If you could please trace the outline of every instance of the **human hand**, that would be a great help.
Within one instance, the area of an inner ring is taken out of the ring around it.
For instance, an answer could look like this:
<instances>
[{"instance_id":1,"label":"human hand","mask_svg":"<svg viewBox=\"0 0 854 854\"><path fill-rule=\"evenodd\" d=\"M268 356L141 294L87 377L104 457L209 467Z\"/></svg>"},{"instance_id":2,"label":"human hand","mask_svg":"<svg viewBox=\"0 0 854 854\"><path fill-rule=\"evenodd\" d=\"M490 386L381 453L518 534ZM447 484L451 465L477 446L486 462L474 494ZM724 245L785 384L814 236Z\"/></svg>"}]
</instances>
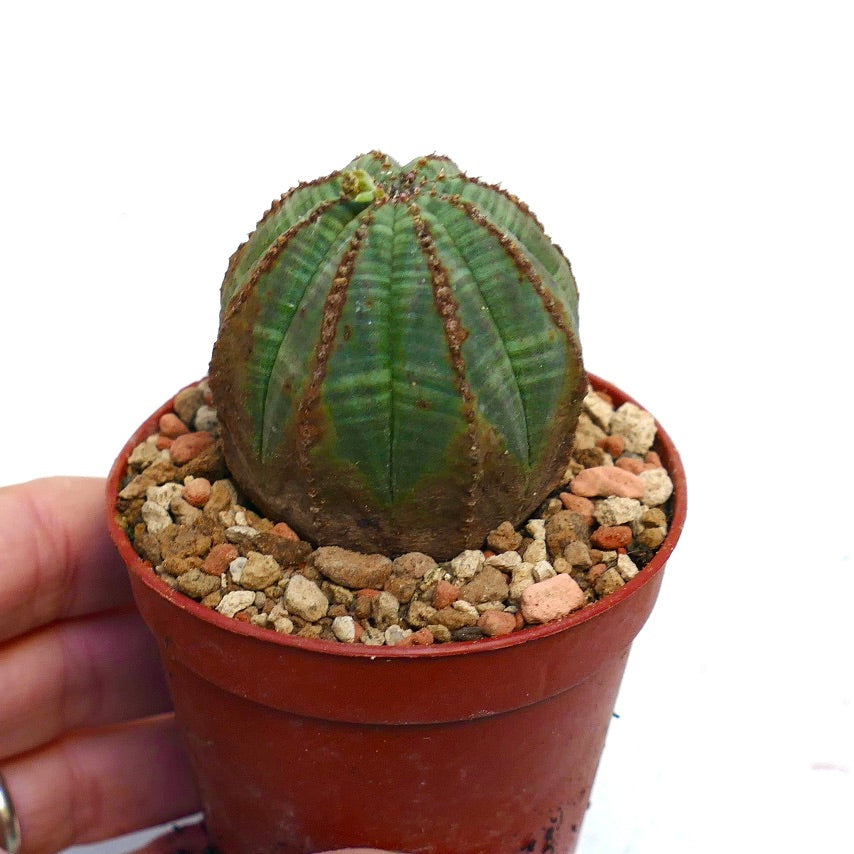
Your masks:
<instances>
[{"instance_id":1,"label":"human hand","mask_svg":"<svg viewBox=\"0 0 854 854\"><path fill-rule=\"evenodd\" d=\"M0 488L0 768L21 824L22 854L50 854L73 844L93 842L178 819L198 811L201 805L171 710L171 704L155 644L134 607L126 571L109 538L104 521L104 483L101 479L64 477ZM165 835L138 854L170 854L177 849L200 853L210 844L201 824ZM326 854L383 854L374 849L352 848Z\"/></svg>"},{"instance_id":2,"label":"human hand","mask_svg":"<svg viewBox=\"0 0 854 854\"><path fill-rule=\"evenodd\" d=\"M104 483L101 479L53 478L0 489L0 764L21 824L22 854L49 854L72 844L96 841L185 816L199 810L199 800L170 710L171 705L154 642L134 608L127 574L108 536L104 520Z\"/></svg>"}]
</instances>

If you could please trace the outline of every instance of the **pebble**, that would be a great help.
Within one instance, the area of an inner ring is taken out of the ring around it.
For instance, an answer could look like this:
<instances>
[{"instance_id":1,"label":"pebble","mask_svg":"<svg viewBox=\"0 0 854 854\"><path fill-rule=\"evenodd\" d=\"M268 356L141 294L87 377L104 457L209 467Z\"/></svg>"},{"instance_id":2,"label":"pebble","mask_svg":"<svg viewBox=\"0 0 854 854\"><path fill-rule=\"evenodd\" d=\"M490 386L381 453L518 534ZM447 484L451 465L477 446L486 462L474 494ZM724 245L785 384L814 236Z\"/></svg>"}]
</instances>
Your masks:
<instances>
[{"instance_id":1,"label":"pebble","mask_svg":"<svg viewBox=\"0 0 854 854\"><path fill-rule=\"evenodd\" d=\"M613 459L618 458L623 452L625 448L625 441L624 437L617 435L612 436L606 436L597 443L597 447L599 447Z\"/></svg>"},{"instance_id":2,"label":"pebble","mask_svg":"<svg viewBox=\"0 0 854 854\"><path fill-rule=\"evenodd\" d=\"M295 574L290 578L284 593L284 605L291 614L295 614L308 622L315 622L325 615L329 605L329 601L316 583L299 574Z\"/></svg>"},{"instance_id":3,"label":"pebble","mask_svg":"<svg viewBox=\"0 0 854 854\"><path fill-rule=\"evenodd\" d=\"M655 439L656 429L654 418L649 413L632 403L626 402L616 410L611 420L610 427L611 433L621 435L625 440L625 446L628 451L642 455L650 450Z\"/></svg>"},{"instance_id":4,"label":"pebble","mask_svg":"<svg viewBox=\"0 0 854 854\"><path fill-rule=\"evenodd\" d=\"M478 620L477 624L485 636L492 637L504 635L512 633L516 627L516 620L515 615L501 610L489 610L482 613Z\"/></svg>"},{"instance_id":5,"label":"pebble","mask_svg":"<svg viewBox=\"0 0 854 854\"><path fill-rule=\"evenodd\" d=\"M189 432L188 428L180 418L172 412L167 412L160 417L158 425L161 436L167 437L173 439L185 434Z\"/></svg>"},{"instance_id":6,"label":"pebble","mask_svg":"<svg viewBox=\"0 0 854 854\"><path fill-rule=\"evenodd\" d=\"M657 549L665 539L666 535L666 529L661 527L646 528L637 535L637 542L650 549Z\"/></svg>"},{"instance_id":7,"label":"pebble","mask_svg":"<svg viewBox=\"0 0 854 854\"><path fill-rule=\"evenodd\" d=\"M186 424L192 424L197 410L203 402L203 390L197 385L182 389L175 397L173 403L173 409L180 419Z\"/></svg>"},{"instance_id":8,"label":"pebble","mask_svg":"<svg viewBox=\"0 0 854 854\"><path fill-rule=\"evenodd\" d=\"M207 574L202 569L191 569L177 577L177 589L186 595L196 599L201 599L220 588L220 579Z\"/></svg>"},{"instance_id":9,"label":"pebble","mask_svg":"<svg viewBox=\"0 0 854 854\"><path fill-rule=\"evenodd\" d=\"M210 497L212 488L210 481L203 477L196 477L189 480L184 486L181 494L184 500L194 507L199 508L203 507Z\"/></svg>"},{"instance_id":10,"label":"pebble","mask_svg":"<svg viewBox=\"0 0 854 854\"><path fill-rule=\"evenodd\" d=\"M617 558L616 568L622 578L626 581L630 580L638 574L639 570L637 566L627 554L619 554Z\"/></svg>"},{"instance_id":11,"label":"pebble","mask_svg":"<svg viewBox=\"0 0 854 854\"><path fill-rule=\"evenodd\" d=\"M272 621L275 631L285 634L289 634L293 633L295 627L293 621L287 616L281 616Z\"/></svg>"},{"instance_id":12,"label":"pebble","mask_svg":"<svg viewBox=\"0 0 854 854\"><path fill-rule=\"evenodd\" d=\"M378 595L372 599L371 606L371 615L376 626L383 630L389 626L399 622L400 602L394 595L387 591L380 591Z\"/></svg>"},{"instance_id":13,"label":"pebble","mask_svg":"<svg viewBox=\"0 0 854 854\"><path fill-rule=\"evenodd\" d=\"M146 500L143 504L141 510L142 519L145 524L147 531L152 534L158 534L174 523L165 506L151 500Z\"/></svg>"},{"instance_id":14,"label":"pebble","mask_svg":"<svg viewBox=\"0 0 854 854\"><path fill-rule=\"evenodd\" d=\"M616 526L601 526L592 533L590 540L592 545L601 549L614 550L620 548L626 548L631 542L633 538L633 532L630 526L623 525Z\"/></svg>"},{"instance_id":15,"label":"pebble","mask_svg":"<svg viewBox=\"0 0 854 854\"><path fill-rule=\"evenodd\" d=\"M237 548L233 544L227 543L222 543L212 547L212 548L204 560L203 570L208 574L219 577L228 570L229 566L239 555Z\"/></svg>"},{"instance_id":16,"label":"pebble","mask_svg":"<svg viewBox=\"0 0 854 854\"><path fill-rule=\"evenodd\" d=\"M459 599L474 605L490 601L503 600L508 595L509 587L505 576L495 565L485 565L470 582L463 585L459 590Z\"/></svg>"},{"instance_id":17,"label":"pebble","mask_svg":"<svg viewBox=\"0 0 854 854\"><path fill-rule=\"evenodd\" d=\"M572 567L588 567L592 565L589 547L584 542L576 541L566 546L562 555Z\"/></svg>"},{"instance_id":18,"label":"pebble","mask_svg":"<svg viewBox=\"0 0 854 854\"><path fill-rule=\"evenodd\" d=\"M600 525L611 526L635 523L640 519L645 509L642 503L636 499L613 496L596 502L594 513L595 519Z\"/></svg>"},{"instance_id":19,"label":"pebble","mask_svg":"<svg viewBox=\"0 0 854 854\"><path fill-rule=\"evenodd\" d=\"M408 635L400 645L407 646L425 646L433 644L435 639L428 627L424 627Z\"/></svg>"},{"instance_id":20,"label":"pebble","mask_svg":"<svg viewBox=\"0 0 854 854\"><path fill-rule=\"evenodd\" d=\"M523 561L535 564L540 561L546 560L548 556L545 539L534 539L526 549L523 555ZM543 527L543 533L545 537L545 524Z\"/></svg>"},{"instance_id":21,"label":"pebble","mask_svg":"<svg viewBox=\"0 0 854 854\"><path fill-rule=\"evenodd\" d=\"M533 566L528 563L521 563L514 567L511 580L508 597L511 602L518 602L526 588L534 583L533 572Z\"/></svg>"},{"instance_id":22,"label":"pebble","mask_svg":"<svg viewBox=\"0 0 854 854\"><path fill-rule=\"evenodd\" d=\"M472 609L473 613L460 610L452 605L436 611L435 619L437 623L444 626L452 632L460 628L476 624L479 617L476 609Z\"/></svg>"},{"instance_id":23,"label":"pebble","mask_svg":"<svg viewBox=\"0 0 854 854\"><path fill-rule=\"evenodd\" d=\"M522 562L521 556L515 550L498 553L485 559L485 564L506 571L511 570Z\"/></svg>"},{"instance_id":24,"label":"pebble","mask_svg":"<svg viewBox=\"0 0 854 854\"><path fill-rule=\"evenodd\" d=\"M549 552L555 556L560 555L569 543L578 540L586 541L589 526L585 518L571 510L561 510L553 515L546 524L546 541Z\"/></svg>"},{"instance_id":25,"label":"pebble","mask_svg":"<svg viewBox=\"0 0 854 854\"><path fill-rule=\"evenodd\" d=\"M593 523L594 504L590 499L567 492L561 492L559 496L561 502L564 508L572 511L585 518L588 526Z\"/></svg>"},{"instance_id":26,"label":"pebble","mask_svg":"<svg viewBox=\"0 0 854 854\"><path fill-rule=\"evenodd\" d=\"M577 424L574 445L575 451L578 451L595 447L599 441L607 435L603 429L592 421L590 417L586 412L582 412L579 416Z\"/></svg>"},{"instance_id":27,"label":"pebble","mask_svg":"<svg viewBox=\"0 0 854 854\"><path fill-rule=\"evenodd\" d=\"M642 472L639 476L643 482L645 489L643 497L643 503L651 507L664 504L670 497L673 491L673 483L667 472L662 468L655 468Z\"/></svg>"},{"instance_id":28,"label":"pebble","mask_svg":"<svg viewBox=\"0 0 854 854\"><path fill-rule=\"evenodd\" d=\"M258 536L259 532L256 528L248 525L231 525L225 529L225 536L228 542L240 544L251 540Z\"/></svg>"},{"instance_id":29,"label":"pebble","mask_svg":"<svg viewBox=\"0 0 854 854\"><path fill-rule=\"evenodd\" d=\"M271 529L271 533L288 541L298 542L299 538L292 528L285 522L277 522Z\"/></svg>"},{"instance_id":30,"label":"pebble","mask_svg":"<svg viewBox=\"0 0 854 854\"><path fill-rule=\"evenodd\" d=\"M274 584L283 577L282 569L276 560L271 556L252 551L247 554L239 579L234 579L244 587L253 590L260 591Z\"/></svg>"},{"instance_id":31,"label":"pebble","mask_svg":"<svg viewBox=\"0 0 854 854\"><path fill-rule=\"evenodd\" d=\"M522 535L516 532L512 524L508 521L504 521L495 529L488 534L486 540L487 546L496 553L512 551L516 549L521 545L522 539Z\"/></svg>"},{"instance_id":32,"label":"pebble","mask_svg":"<svg viewBox=\"0 0 854 854\"><path fill-rule=\"evenodd\" d=\"M585 397L583 401L583 405L584 409L591 419L601 428L606 431L610 428L612 418L614 414L614 408L610 400L595 391L590 390Z\"/></svg>"},{"instance_id":33,"label":"pebble","mask_svg":"<svg viewBox=\"0 0 854 854\"><path fill-rule=\"evenodd\" d=\"M557 575L556 571L551 563L546 560L541 560L533 564L532 571L532 576L535 582L539 582Z\"/></svg>"},{"instance_id":34,"label":"pebble","mask_svg":"<svg viewBox=\"0 0 854 854\"><path fill-rule=\"evenodd\" d=\"M545 520L540 518L529 519L525 526L526 530L535 541L545 541Z\"/></svg>"},{"instance_id":35,"label":"pebble","mask_svg":"<svg viewBox=\"0 0 854 854\"><path fill-rule=\"evenodd\" d=\"M440 610L450 605L460 597L460 588L441 578L437 583L433 593L432 602L434 608Z\"/></svg>"},{"instance_id":36,"label":"pebble","mask_svg":"<svg viewBox=\"0 0 854 854\"><path fill-rule=\"evenodd\" d=\"M216 409L206 404L202 404L197 410L193 419L193 425L196 431L215 433L219 430L219 426Z\"/></svg>"},{"instance_id":37,"label":"pebble","mask_svg":"<svg viewBox=\"0 0 854 854\"><path fill-rule=\"evenodd\" d=\"M356 623L352 616L338 616L333 619L332 624L332 632L339 641L346 643L353 643L356 639L356 631L355 629Z\"/></svg>"},{"instance_id":38,"label":"pebble","mask_svg":"<svg viewBox=\"0 0 854 854\"><path fill-rule=\"evenodd\" d=\"M416 628L428 627L436 622L436 617L437 613L440 609L421 600L414 600L409 605L407 611L407 619L410 624ZM446 604L441 607L447 607Z\"/></svg>"},{"instance_id":39,"label":"pebble","mask_svg":"<svg viewBox=\"0 0 854 854\"><path fill-rule=\"evenodd\" d=\"M174 464L179 465L185 464L196 457L203 451L214 444L214 437L207 431L187 433L176 438L169 449L170 458Z\"/></svg>"},{"instance_id":40,"label":"pebble","mask_svg":"<svg viewBox=\"0 0 854 854\"><path fill-rule=\"evenodd\" d=\"M228 617L233 617L239 612L254 604L255 596L254 591L236 590L225 594L220 601L216 608L218 612Z\"/></svg>"},{"instance_id":41,"label":"pebble","mask_svg":"<svg viewBox=\"0 0 854 854\"><path fill-rule=\"evenodd\" d=\"M583 470L575 476L570 484L570 490L573 494L588 498L616 496L639 499L643 497L645 489L644 483L639 476L616 466L600 466Z\"/></svg>"},{"instance_id":42,"label":"pebble","mask_svg":"<svg viewBox=\"0 0 854 854\"><path fill-rule=\"evenodd\" d=\"M485 559L484 552L477 550L465 550L450 561L450 569L453 576L457 581L466 582L472 579L480 570L484 563Z\"/></svg>"},{"instance_id":43,"label":"pebble","mask_svg":"<svg viewBox=\"0 0 854 854\"><path fill-rule=\"evenodd\" d=\"M413 634L412 629L405 629L398 624L394 624L386 627L384 634L384 639L387 646L395 646L403 644L406 639Z\"/></svg>"},{"instance_id":44,"label":"pebble","mask_svg":"<svg viewBox=\"0 0 854 854\"><path fill-rule=\"evenodd\" d=\"M388 557L378 554L364 554L347 550L337 546L327 546L316 549L312 554L308 563L329 580L346 587L356 590L367 588L382 589L391 574L392 562Z\"/></svg>"},{"instance_id":45,"label":"pebble","mask_svg":"<svg viewBox=\"0 0 854 854\"><path fill-rule=\"evenodd\" d=\"M520 606L524 618L528 623L542 624L566 616L586 604L586 596L577 583L568 574L560 574L550 578L530 585L522 592Z\"/></svg>"},{"instance_id":46,"label":"pebble","mask_svg":"<svg viewBox=\"0 0 854 854\"><path fill-rule=\"evenodd\" d=\"M605 596L616 591L626 583L615 567L604 569L595 579L593 583L594 589L599 596Z\"/></svg>"}]
</instances>

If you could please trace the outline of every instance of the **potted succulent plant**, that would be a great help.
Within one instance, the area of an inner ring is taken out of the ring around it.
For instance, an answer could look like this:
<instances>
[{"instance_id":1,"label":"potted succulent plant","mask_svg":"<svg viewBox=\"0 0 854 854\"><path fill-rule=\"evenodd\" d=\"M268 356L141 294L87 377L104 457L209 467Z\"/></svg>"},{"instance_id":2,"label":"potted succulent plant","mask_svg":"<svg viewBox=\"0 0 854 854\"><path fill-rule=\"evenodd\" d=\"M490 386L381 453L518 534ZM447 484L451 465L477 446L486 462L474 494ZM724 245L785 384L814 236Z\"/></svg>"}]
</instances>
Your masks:
<instances>
[{"instance_id":1,"label":"potted succulent plant","mask_svg":"<svg viewBox=\"0 0 854 854\"><path fill-rule=\"evenodd\" d=\"M685 486L679 457L665 433L617 388L584 373L578 337L577 291L569 264L524 203L497 187L466 176L445 157L423 157L403 166L374 151L326 177L300 185L276 201L233 256L222 286L220 324L208 382L189 386L142 425L122 451L109 478L108 513L113 537L129 568L138 606L157 637L201 793L211 838L222 851L302 854L356 844L410 852L564 852L573 851L630 644L654 605L664 565L685 520Z\"/></svg>"}]
</instances>

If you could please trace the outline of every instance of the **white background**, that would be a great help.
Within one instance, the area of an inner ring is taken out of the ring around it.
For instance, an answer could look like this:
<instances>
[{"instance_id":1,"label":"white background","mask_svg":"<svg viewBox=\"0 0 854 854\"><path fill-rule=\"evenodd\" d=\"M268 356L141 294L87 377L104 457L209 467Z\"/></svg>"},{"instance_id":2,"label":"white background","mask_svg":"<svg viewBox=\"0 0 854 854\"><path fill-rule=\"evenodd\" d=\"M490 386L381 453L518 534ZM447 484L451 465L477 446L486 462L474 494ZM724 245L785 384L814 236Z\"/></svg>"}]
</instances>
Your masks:
<instances>
[{"instance_id":1,"label":"white background","mask_svg":"<svg viewBox=\"0 0 854 854\"><path fill-rule=\"evenodd\" d=\"M627 390L659 418L683 452L690 492L688 525L668 569L659 604L633 651L583 835L584 854L853 851L850 809L854 800L851 439L852 172L852 25L845 2L672 2L563 4L474 2L261 4L241 3L20 3L0 12L0 408L0 484L56 473L103 474L135 425L180 387L204 375L216 328L218 289L229 256L273 198L300 180L326 173L378 146L402 162L432 151L448 154L467 172L500 183L526 200L571 259L581 290L582 333L587 367Z\"/></svg>"}]
</instances>

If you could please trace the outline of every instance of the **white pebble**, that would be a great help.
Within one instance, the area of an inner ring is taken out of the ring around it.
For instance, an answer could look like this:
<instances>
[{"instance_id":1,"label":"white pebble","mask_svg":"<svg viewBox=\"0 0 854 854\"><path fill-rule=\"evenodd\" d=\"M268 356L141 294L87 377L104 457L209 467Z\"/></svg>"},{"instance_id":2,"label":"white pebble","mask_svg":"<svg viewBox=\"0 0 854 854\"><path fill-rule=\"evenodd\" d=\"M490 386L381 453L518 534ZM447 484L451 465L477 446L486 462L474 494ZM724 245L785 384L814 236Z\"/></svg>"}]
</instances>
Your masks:
<instances>
[{"instance_id":1,"label":"white pebble","mask_svg":"<svg viewBox=\"0 0 854 854\"><path fill-rule=\"evenodd\" d=\"M625 449L630 452L643 455L652 447L656 432L654 417L631 402L626 402L617 409L611 421L611 433L623 436L625 440Z\"/></svg>"},{"instance_id":2,"label":"white pebble","mask_svg":"<svg viewBox=\"0 0 854 854\"><path fill-rule=\"evenodd\" d=\"M141 516L148 532L156 535L173 523L172 519L165 506L150 500L148 500L143 503L141 510Z\"/></svg>"},{"instance_id":3,"label":"white pebble","mask_svg":"<svg viewBox=\"0 0 854 854\"><path fill-rule=\"evenodd\" d=\"M594 516L599 524L605 526L612 526L630 524L640 519L645 509L639 500L629 498L612 496L594 503Z\"/></svg>"},{"instance_id":4,"label":"white pebble","mask_svg":"<svg viewBox=\"0 0 854 854\"><path fill-rule=\"evenodd\" d=\"M215 434L218 432L219 426L216 409L203 403L199 408L195 414L193 427L198 431L206 431Z\"/></svg>"},{"instance_id":5,"label":"white pebble","mask_svg":"<svg viewBox=\"0 0 854 854\"><path fill-rule=\"evenodd\" d=\"M524 589L534 583L533 574L533 564L519 562L512 570L512 576L509 591L509 599L513 602L518 602Z\"/></svg>"},{"instance_id":6,"label":"white pebble","mask_svg":"<svg viewBox=\"0 0 854 854\"><path fill-rule=\"evenodd\" d=\"M629 580L638 574L639 570L638 568L628 555L623 554L619 554L617 558L616 568L622 578L627 581Z\"/></svg>"},{"instance_id":7,"label":"white pebble","mask_svg":"<svg viewBox=\"0 0 854 854\"><path fill-rule=\"evenodd\" d=\"M478 618L479 614L475 606L464 600L460 599L455 601L450 606L455 610L470 617Z\"/></svg>"},{"instance_id":8,"label":"white pebble","mask_svg":"<svg viewBox=\"0 0 854 854\"><path fill-rule=\"evenodd\" d=\"M241 580L243 571L248 561L247 557L240 556L232 560L229 566L228 571L233 581L239 584Z\"/></svg>"},{"instance_id":9,"label":"white pebble","mask_svg":"<svg viewBox=\"0 0 854 854\"><path fill-rule=\"evenodd\" d=\"M585 397L583 401L583 407L594 423L605 430L609 429L614 412L613 406L606 401L603 397L591 390Z\"/></svg>"},{"instance_id":10,"label":"white pebble","mask_svg":"<svg viewBox=\"0 0 854 854\"><path fill-rule=\"evenodd\" d=\"M146 491L146 500L156 503L165 508L168 508L173 498L180 497L182 490L182 486L174 482L170 482L159 486L153 485L148 487Z\"/></svg>"},{"instance_id":11,"label":"white pebble","mask_svg":"<svg viewBox=\"0 0 854 854\"><path fill-rule=\"evenodd\" d=\"M461 582L466 582L472 579L482 567L484 563L484 555L482 551L476 550L465 550L452 560L450 564L451 572L456 579Z\"/></svg>"},{"instance_id":12,"label":"white pebble","mask_svg":"<svg viewBox=\"0 0 854 854\"><path fill-rule=\"evenodd\" d=\"M546 560L540 560L533 565L532 570L532 576L535 581L539 582L552 577L557 574L551 563Z\"/></svg>"},{"instance_id":13,"label":"white pebble","mask_svg":"<svg viewBox=\"0 0 854 854\"><path fill-rule=\"evenodd\" d=\"M535 564L548 558L545 540L536 539L526 549L523 558L524 562Z\"/></svg>"},{"instance_id":14,"label":"white pebble","mask_svg":"<svg viewBox=\"0 0 854 854\"><path fill-rule=\"evenodd\" d=\"M545 540L545 519L530 519L526 525L526 530L535 541Z\"/></svg>"},{"instance_id":15,"label":"white pebble","mask_svg":"<svg viewBox=\"0 0 854 854\"><path fill-rule=\"evenodd\" d=\"M295 574L290 579L284 593L284 604L289 612L296 615L309 622L315 622L325 615L329 605L328 599L316 583L299 574Z\"/></svg>"},{"instance_id":16,"label":"white pebble","mask_svg":"<svg viewBox=\"0 0 854 854\"><path fill-rule=\"evenodd\" d=\"M655 468L640 473L640 477L644 483L644 490L643 503L650 507L658 506L665 503L670 497L673 491L673 483L667 472L662 468Z\"/></svg>"},{"instance_id":17,"label":"white pebble","mask_svg":"<svg viewBox=\"0 0 854 854\"><path fill-rule=\"evenodd\" d=\"M486 564L497 568L501 570L510 570L522 563L522 557L515 551L506 551L487 558L485 562Z\"/></svg>"},{"instance_id":18,"label":"white pebble","mask_svg":"<svg viewBox=\"0 0 854 854\"><path fill-rule=\"evenodd\" d=\"M257 536L259 531L253 527L245 525L233 525L226 528L225 533L226 539L230 542L239 542L248 538L253 538Z\"/></svg>"},{"instance_id":19,"label":"white pebble","mask_svg":"<svg viewBox=\"0 0 854 854\"><path fill-rule=\"evenodd\" d=\"M285 634L291 634L294 630L294 625L291 619L287 616L280 616L273 620L272 620L274 628L277 632Z\"/></svg>"},{"instance_id":20,"label":"white pebble","mask_svg":"<svg viewBox=\"0 0 854 854\"><path fill-rule=\"evenodd\" d=\"M407 637L412 634L412 629L403 629L398 623L390 626L385 630L384 637L386 645L395 646L399 644Z\"/></svg>"},{"instance_id":21,"label":"white pebble","mask_svg":"<svg viewBox=\"0 0 854 854\"><path fill-rule=\"evenodd\" d=\"M218 612L228 617L234 617L235 614L254 604L255 596L254 592L241 590L226 593L215 608Z\"/></svg>"},{"instance_id":22,"label":"white pebble","mask_svg":"<svg viewBox=\"0 0 854 854\"><path fill-rule=\"evenodd\" d=\"M351 643L355 641L355 621L353 617L349 616L338 616L333 619L332 626L332 632L339 641L346 643Z\"/></svg>"}]
</instances>

